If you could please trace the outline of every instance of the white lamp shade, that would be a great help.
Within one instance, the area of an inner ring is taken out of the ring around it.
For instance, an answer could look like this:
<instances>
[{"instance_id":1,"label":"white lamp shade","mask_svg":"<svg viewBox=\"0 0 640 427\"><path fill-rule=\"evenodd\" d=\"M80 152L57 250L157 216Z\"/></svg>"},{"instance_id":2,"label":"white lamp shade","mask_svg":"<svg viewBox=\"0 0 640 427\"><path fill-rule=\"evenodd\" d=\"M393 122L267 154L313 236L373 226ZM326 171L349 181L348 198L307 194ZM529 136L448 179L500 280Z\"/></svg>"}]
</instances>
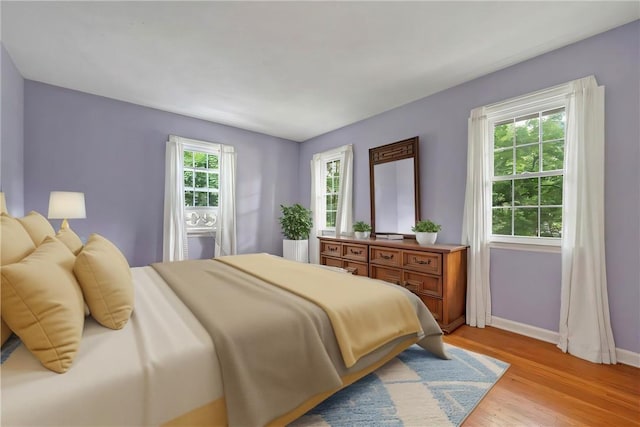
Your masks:
<instances>
[{"instance_id":1,"label":"white lamp shade","mask_svg":"<svg viewBox=\"0 0 640 427\"><path fill-rule=\"evenodd\" d=\"M0 192L0 213L8 213L6 205L6 202L4 192Z\"/></svg>"},{"instance_id":2,"label":"white lamp shade","mask_svg":"<svg viewBox=\"0 0 640 427\"><path fill-rule=\"evenodd\" d=\"M80 192L74 192L52 191L50 194L48 218L53 219L73 219L86 218L85 200L84 193Z\"/></svg>"}]
</instances>

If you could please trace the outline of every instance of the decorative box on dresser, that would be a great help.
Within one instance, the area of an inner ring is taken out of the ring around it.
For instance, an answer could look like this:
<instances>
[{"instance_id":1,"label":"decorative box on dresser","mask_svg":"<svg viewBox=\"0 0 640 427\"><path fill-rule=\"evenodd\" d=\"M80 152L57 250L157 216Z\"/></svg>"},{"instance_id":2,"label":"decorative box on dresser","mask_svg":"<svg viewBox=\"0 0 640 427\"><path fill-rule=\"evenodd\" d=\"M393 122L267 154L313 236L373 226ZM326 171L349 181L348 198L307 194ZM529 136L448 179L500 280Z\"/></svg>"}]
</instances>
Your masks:
<instances>
[{"instance_id":1,"label":"decorative box on dresser","mask_svg":"<svg viewBox=\"0 0 640 427\"><path fill-rule=\"evenodd\" d=\"M431 312L444 332L449 333L465 323L466 293L467 247L460 245L438 244L422 246L412 239L398 240L367 239L363 240L350 238L320 237L320 264L344 268L354 274L376 278L402 286L419 296Z\"/></svg>"}]
</instances>

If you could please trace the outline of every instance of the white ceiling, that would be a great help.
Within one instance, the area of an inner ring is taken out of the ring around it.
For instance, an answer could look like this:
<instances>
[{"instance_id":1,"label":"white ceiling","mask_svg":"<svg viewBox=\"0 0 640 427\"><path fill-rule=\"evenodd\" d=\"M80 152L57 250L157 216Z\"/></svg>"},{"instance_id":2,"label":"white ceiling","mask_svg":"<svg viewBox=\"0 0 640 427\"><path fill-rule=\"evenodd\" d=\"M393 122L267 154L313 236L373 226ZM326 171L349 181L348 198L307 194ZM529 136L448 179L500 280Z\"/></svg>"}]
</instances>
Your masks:
<instances>
[{"instance_id":1,"label":"white ceiling","mask_svg":"<svg viewBox=\"0 0 640 427\"><path fill-rule=\"evenodd\" d=\"M25 78L295 140L300 142L554 49L640 18L640 2L222 2L1 2L2 41Z\"/></svg>"}]
</instances>

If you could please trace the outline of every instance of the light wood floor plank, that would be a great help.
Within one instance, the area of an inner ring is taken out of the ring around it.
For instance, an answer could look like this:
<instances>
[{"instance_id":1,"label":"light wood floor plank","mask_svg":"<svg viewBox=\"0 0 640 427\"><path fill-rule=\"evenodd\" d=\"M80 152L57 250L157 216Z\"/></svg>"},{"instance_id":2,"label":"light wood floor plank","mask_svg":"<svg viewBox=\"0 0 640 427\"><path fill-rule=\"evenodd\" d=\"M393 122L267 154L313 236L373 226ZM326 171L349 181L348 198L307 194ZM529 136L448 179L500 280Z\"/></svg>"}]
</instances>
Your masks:
<instances>
[{"instance_id":1,"label":"light wood floor plank","mask_svg":"<svg viewBox=\"0 0 640 427\"><path fill-rule=\"evenodd\" d=\"M555 345L491 327L482 329L463 326L444 338L446 342L453 345L497 358L511 364L510 368L464 422L463 426L493 427L510 426L640 426L640 369L624 365L606 365L594 364L561 352Z\"/></svg>"}]
</instances>

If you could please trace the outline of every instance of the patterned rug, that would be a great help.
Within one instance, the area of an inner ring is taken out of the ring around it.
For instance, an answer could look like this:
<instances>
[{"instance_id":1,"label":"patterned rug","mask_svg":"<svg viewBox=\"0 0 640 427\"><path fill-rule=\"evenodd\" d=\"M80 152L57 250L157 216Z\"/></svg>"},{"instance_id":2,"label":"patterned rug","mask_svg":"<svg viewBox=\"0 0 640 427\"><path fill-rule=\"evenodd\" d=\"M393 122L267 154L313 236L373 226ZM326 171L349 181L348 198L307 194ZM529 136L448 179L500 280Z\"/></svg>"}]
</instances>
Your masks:
<instances>
[{"instance_id":1,"label":"patterned rug","mask_svg":"<svg viewBox=\"0 0 640 427\"><path fill-rule=\"evenodd\" d=\"M507 363L449 345L445 346L452 360L442 360L414 345L381 368L331 397L296 421L290 426L350 426L459 426L509 367Z\"/></svg>"}]
</instances>

